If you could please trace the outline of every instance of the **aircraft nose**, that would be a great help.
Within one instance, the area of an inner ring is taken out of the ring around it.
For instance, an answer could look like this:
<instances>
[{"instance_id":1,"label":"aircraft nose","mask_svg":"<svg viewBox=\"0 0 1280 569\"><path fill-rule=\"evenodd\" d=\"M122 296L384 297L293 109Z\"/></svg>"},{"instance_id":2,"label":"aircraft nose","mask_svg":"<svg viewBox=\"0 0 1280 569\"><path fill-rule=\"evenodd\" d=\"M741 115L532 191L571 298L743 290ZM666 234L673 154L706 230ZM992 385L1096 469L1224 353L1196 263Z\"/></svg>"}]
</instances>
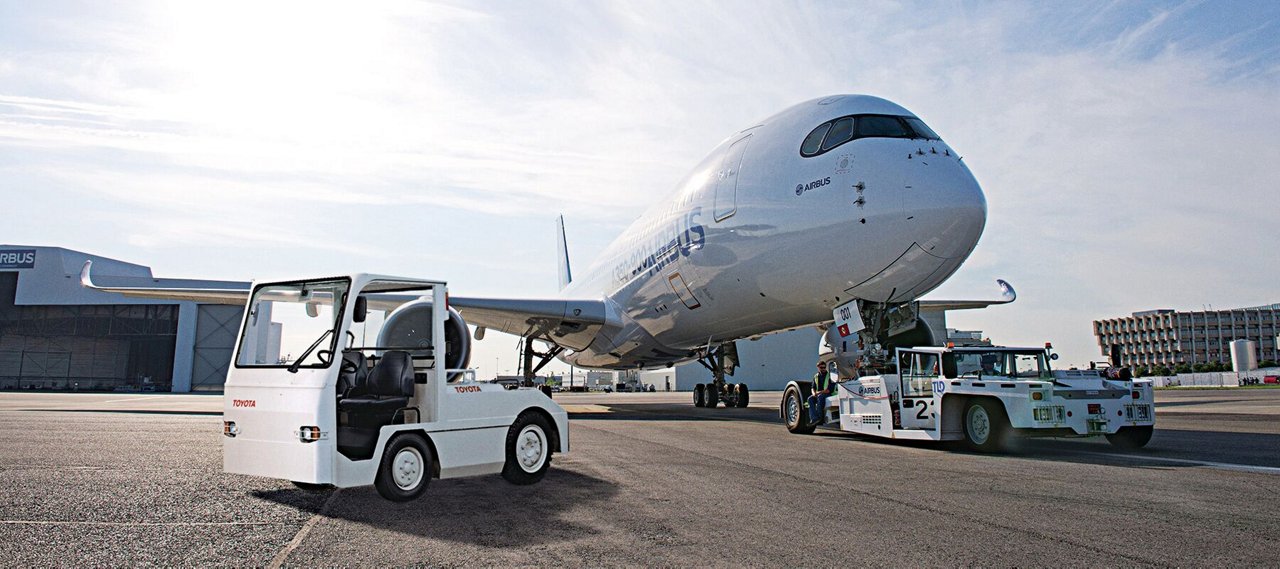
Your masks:
<instances>
[{"instance_id":1,"label":"aircraft nose","mask_svg":"<svg viewBox=\"0 0 1280 569\"><path fill-rule=\"evenodd\" d=\"M976 245L985 226L987 208L983 192L972 174L959 158L948 152L949 156L935 155L915 161L911 168L904 194L904 210L916 241L924 250L935 256L950 259L967 257Z\"/></svg>"}]
</instances>

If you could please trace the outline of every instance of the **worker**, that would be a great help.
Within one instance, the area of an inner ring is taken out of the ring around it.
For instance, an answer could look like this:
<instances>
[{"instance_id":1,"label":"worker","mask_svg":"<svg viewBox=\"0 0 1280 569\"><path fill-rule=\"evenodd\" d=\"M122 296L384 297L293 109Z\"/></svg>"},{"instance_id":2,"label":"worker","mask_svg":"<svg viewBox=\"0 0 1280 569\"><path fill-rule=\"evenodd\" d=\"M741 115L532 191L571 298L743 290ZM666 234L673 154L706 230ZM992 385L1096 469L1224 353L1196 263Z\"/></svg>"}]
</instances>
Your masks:
<instances>
[{"instance_id":1,"label":"worker","mask_svg":"<svg viewBox=\"0 0 1280 569\"><path fill-rule=\"evenodd\" d=\"M825 409L828 399L834 392L834 384L827 370L827 364L821 361L817 363L817 371L813 379L813 392L808 399L810 423L817 425L825 424Z\"/></svg>"}]
</instances>

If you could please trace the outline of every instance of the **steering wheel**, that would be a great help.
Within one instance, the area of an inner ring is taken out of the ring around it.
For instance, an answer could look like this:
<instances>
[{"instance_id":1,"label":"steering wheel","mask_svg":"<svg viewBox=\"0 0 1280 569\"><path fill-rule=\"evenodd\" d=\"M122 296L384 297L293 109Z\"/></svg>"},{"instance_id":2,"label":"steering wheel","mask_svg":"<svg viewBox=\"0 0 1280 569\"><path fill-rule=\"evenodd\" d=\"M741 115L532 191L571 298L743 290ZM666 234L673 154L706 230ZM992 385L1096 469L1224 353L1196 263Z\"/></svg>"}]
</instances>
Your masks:
<instances>
[{"instance_id":1,"label":"steering wheel","mask_svg":"<svg viewBox=\"0 0 1280 569\"><path fill-rule=\"evenodd\" d=\"M330 350L320 350L316 352L317 359L325 366L329 365L332 361L333 357L333 352Z\"/></svg>"}]
</instances>

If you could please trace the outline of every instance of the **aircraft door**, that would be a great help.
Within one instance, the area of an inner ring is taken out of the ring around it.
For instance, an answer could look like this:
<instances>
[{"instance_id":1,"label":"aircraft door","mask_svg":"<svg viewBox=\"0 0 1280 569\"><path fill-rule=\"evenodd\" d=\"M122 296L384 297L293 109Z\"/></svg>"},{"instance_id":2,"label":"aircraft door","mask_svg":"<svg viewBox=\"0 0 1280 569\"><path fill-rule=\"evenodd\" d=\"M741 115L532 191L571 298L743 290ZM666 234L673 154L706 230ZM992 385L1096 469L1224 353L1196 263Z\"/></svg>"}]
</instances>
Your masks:
<instances>
[{"instance_id":1,"label":"aircraft door","mask_svg":"<svg viewBox=\"0 0 1280 569\"><path fill-rule=\"evenodd\" d=\"M744 154L749 142L750 134L732 144L722 160L715 185L714 210L714 218L717 223L736 213L736 201L737 185Z\"/></svg>"},{"instance_id":2,"label":"aircraft door","mask_svg":"<svg viewBox=\"0 0 1280 569\"><path fill-rule=\"evenodd\" d=\"M935 429L937 411L932 387L935 381L941 380L941 364L938 354L902 351L899 357L899 366L901 382L901 423L903 428Z\"/></svg>"}]
</instances>

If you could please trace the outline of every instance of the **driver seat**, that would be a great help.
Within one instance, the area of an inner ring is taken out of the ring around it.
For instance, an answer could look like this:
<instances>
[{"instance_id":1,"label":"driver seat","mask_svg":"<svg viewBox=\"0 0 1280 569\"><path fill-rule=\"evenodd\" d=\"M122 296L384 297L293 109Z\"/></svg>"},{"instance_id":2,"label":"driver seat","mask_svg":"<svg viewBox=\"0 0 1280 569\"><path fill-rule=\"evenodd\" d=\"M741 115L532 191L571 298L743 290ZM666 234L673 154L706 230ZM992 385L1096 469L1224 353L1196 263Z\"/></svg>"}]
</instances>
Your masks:
<instances>
[{"instance_id":1,"label":"driver seat","mask_svg":"<svg viewBox=\"0 0 1280 569\"><path fill-rule=\"evenodd\" d=\"M409 407L409 400L414 393L414 370L410 353L403 351L387 351L369 373L364 389L337 401L338 412L346 417L346 425L338 428L337 449L350 458L358 460L370 458L376 444L380 427L394 423L398 414L404 419L401 411Z\"/></svg>"}]
</instances>

